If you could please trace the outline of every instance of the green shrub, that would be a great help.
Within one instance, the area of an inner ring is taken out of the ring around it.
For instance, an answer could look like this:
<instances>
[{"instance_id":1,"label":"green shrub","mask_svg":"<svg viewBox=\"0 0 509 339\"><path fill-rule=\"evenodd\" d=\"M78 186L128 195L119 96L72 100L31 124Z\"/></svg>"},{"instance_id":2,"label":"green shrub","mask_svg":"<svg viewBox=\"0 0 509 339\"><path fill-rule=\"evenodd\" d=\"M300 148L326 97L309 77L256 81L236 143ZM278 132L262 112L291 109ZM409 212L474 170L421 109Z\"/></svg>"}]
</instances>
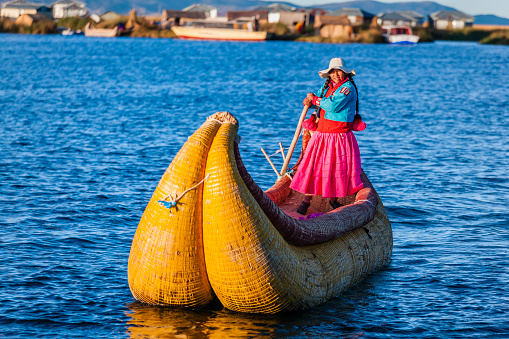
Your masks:
<instances>
[{"instance_id":1,"label":"green shrub","mask_svg":"<svg viewBox=\"0 0 509 339\"><path fill-rule=\"evenodd\" d=\"M3 33L18 33L19 31L19 27L15 24L13 20L9 19L0 19L0 32Z\"/></svg>"},{"instance_id":2,"label":"green shrub","mask_svg":"<svg viewBox=\"0 0 509 339\"><path fill-rule=\"evenodd\" d=\"M284 35L289 33L290 32L288 28L285 24L281 23L276 23L274 33L277 35Z\"/></svg>"},{"instance_id":3,"label":"green shrub","mask_svg":"<svg viewBox=\"0 0 509 339\"><path fill-rule=\"evenodd\" d=\"M384 37L383 37L381 32L377 29L373 28L366 30L360 30L359 33L360 39L359 37L359 42L366 43L384 43L385 41Z\"/></svg>"},{"instance_id":4,"label":"green shrub","mask_svg":"<svg viewBox=\"0 0 509 339\"><path fill-rule=\"evenodd\" d=\"M31 33L34 34L53 34L58 33L57 26L55 22L53 21L42 21L38 22L35 22L31 27Z\"/></svg>"},{"instance_id":5,"label":"green shrub","mask_svg":"<svg viewBox=\"0 0 509 339\"><path fill-rule=\"evenodd\" d=\"M286 35L290 32L288 28L285 24L281 23L271 24L268 23L263 25L260 28L261 31L266 31L270 33L274 33L276 35Z\"/></svg>"},{"instance_id":6,"label":"green shrub","mask_svg":"<svg viewBox=\"0 0 509 339\"><path fill-rule=\"evenodd\" d=\"M310 36L301 36L296 38L295 41L308 42L323 43L325 39L318 35L314 35Z\"/></svg>"},{"instance_id":7,"label":"green shrub","mask_svg":"<svg viewBox=\"0 0 509 339\"><path fill-rule=\"evenodd\" d=\"M146 29L138 29L130 32L127 34L131 37L139 37L158 38L175 38L177 37L173 31L171 30Z\"/></svg>"},{"instance_id":8,"label":"green shrub","mask_svg":"<svg viewBox=\"0 0 509 339\"><path fill-rule=\"evenodd\" d=\"M19 26L15 24L13 20L8 19L0 20L0 32L5 33L11 33L34 34L54 34L58 32L56 23L53 21L40 21L36 22L31 26Z\"/></svg>"},{"instance_id":9,"label":"green shrub","mask_svg":"<svg viewBox=\"0 0 509 339\"><path fill-rule=\"evenodd\" d=\"M509 45L509 30L504 30L506 31L497 31L493 32L487 37L483 38L480 42L482 44L506 45Z\"/></svg>"},{"instance_id":10,"label":"green shrub","mask_svg":"<svg viewBox=\"0 0 509 339\"><path fill-rule=\"evenodd\" d=\"M412 33L418 36L419 36L419 41L420 43L429 42L434 42L435 40L433 36L429 30L425 28L414 28Z\"/></svg>"},{"instance_id":11,"label":"green shrub","mask_svg":"<svg viewBox=\"0 0 509 339\"><path fill-rule=\"evenodd\" d=\"M429 31L432 36L435 40L465 41L475 41L477 42L489 36L491 33L490 31L480 30L469 27L464 29L458 30L439 30L433 29Z\"/></svg>"},{"instance_id":12,"label":"green shrub","mask_svg":"<svg viewBox=\"0 0 509 339\"><path fill-rule=\"evenodd\" d=\"M90 23L94 22L88 17L83 18L77 17L66 17L68 18L63 18L59 20L58 19L57 26L60 27L66 27L71 29L75 31L80 30L84 30L85 26L90 22Z\"/></svg>"}]
</instances>

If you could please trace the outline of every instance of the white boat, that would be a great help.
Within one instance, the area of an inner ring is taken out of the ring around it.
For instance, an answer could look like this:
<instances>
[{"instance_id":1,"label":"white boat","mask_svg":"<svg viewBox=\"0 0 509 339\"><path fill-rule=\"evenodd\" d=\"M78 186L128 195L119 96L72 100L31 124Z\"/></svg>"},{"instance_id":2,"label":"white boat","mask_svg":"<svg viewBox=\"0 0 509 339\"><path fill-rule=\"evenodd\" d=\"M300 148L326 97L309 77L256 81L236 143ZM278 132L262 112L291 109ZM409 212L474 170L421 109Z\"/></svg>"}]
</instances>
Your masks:
<instances>
[{"instance_id":1,"label":"white boat","mask_svg":"<svg viewBox=\"0 0 509 339\"><path fill-rule=\"evenodd\" d=\"M75 34L75 31L70 28L68 28L64 30L60 33L64 36L71 36Z\"/></svg>"},{"instance_id":2,"label":"white boat","mask_svg":"<svg viewBox=\"0 0 509 339\"><path fill-rule=\"evenodd\" d=\"M382 35L385 39L387 43L394 44L416 44L419 40L419 36L412 34L412 29L408 26L400 26L392 25L390 26L382 26Z\"/></svg>"},{"instance_id":3,"label":"white boat","mask_svg":"<svg viewBox=\"0 0 509 339\"><path fill-rule=\"evenodd\" d=\"M267 39L267 32L259 31L253 31L251 22L244 23L242 22L229 22L205 21L196 21L190 22L185 26L176 26L172 27L173 32L181 39L213 40L245 41L262 41Z\"/></svg>"}]
</instances>

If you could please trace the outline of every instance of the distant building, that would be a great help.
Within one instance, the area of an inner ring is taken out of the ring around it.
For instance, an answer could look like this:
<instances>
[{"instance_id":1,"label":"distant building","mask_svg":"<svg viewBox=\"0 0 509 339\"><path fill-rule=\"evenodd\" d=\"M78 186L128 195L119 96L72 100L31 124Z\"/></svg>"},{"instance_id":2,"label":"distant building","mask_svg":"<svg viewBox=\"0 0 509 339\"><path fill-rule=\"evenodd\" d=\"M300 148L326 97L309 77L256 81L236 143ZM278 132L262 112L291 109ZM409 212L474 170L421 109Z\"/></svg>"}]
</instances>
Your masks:
<instances>
[{"instance_id":1,"label":"distant building","mask_svg":"<svg viewBox=\"0 0 509 339\"><path fill-rule=\"evenodd\" d=\"M187 12L204 12L206 16L206 18L208 18L212 19L217 17L217 8L214 7L209 5L203 4L194 4L190 6L183 9L182 11Z\"/></svg>"},{"instance_id":2,"label":"distant building","mask_svg":"<svg viewBox=\"0 0 509 339\"><path fill-rule=\"evenodd\" d=\"M85 17L88 13L88 9L86 8L86 4L80 1L72 0L60 0L53 3L52 8L53 18L57 19L69 17Z\"/></svg>"},{"instance_id":3,"label":"distant building","mask_svg":"<svg viewBox=\"0 0 509 339\"><path fill-rule=\"evenodd\" d=\"M173 26L182 26L191 21L200 20L204 20L208 18L205 12L193 11L166 10L163 10L161 18L161 28L170 28Z\"/></svg>"},{"instance_id":4,"label":"distant building","mask_svg":"<svg viewBox=\"0 0 509 339\"><path fill-rule=\"evenodd\" d=\"M22 14L15 20L15 24L19 26L24 26L28 27L33 25L34 23L42 21L51 21L51 20L47 15L43 14Z\"/></svg>"},{"instance_id":5,"label":"distant building","mask_svg":"<svg viewBox=\"0 0 509 339\"><path fill-rule=\"evenodd\" d=\"M268 22L268 11L256 11L252 10L254 11L230 11L226 13L226 16L228 21L232 21L241 18L250 18L255 17L259 19L260 20L264 20Z\"/></svg>"},{"instance_id":6,"label":"distant building","mask_svg":"<svg viewBox=\"0 0 509 339\"><path fill-rule=\"evenodd\" d=\"M370 24L375 15L367 12L363 10L355 8L344 8L331 12L329 15L339 17L346 15L352 26L359 26L365 24Z\"/></svg>"},{"instance_id":7,"label":"distant building","mask_svg":"<svg viewBox=\"0 0 509 339\"><path fill-rule=\"evenodd\" d=\"M29 1L21 0L14 0L2 4L0 11L0 17L17 18L23 14L31 14L29 15L41 14L45 15L49 18L53 17L51 7L46 6L41 3L34 3Z\"/></svg>"},{"instance_id":8,"label":"distant building","mask_svg":"<svg viewBox=\"0 0 509 339\"><path fill-rule=\"evenodd\" d=\"M111 11L108 11L99 16L101 21L117 21L121 20L123 16L115 12Z\"/></svg>"},{"instance_id":9,"label":"distant building","mask_svg":"<svg viewBox=\"0 0 509 339\"><path fill-rule=\"evenodd\" d=\"M269 13L288 12L292 12L297 10L297 7L295 7L280 3L273 3L268 5L259 7L256 8L255 11L268 11Z\"/></svg>"},{"instance_id":10,"label":"distant building","mask_svg":"<svg viewBox=\"0 0 509 339\"><path fill-rule=\"evenodd\" d=\"M304 12L307 14L307 19L306 17L307 23L306 21L306 26L313 25L314 23L315 17L319 15L327 15L329 12L323 9L319 8L305 8L307 9L300 8L299 11Z\"/></svg>"},{"instance_id":11,"label":"distant building","mask_svg":"<svg viewBox=\"0 0 509 339\"><path fill-rule=\"evenodd\" d=\"M448 30L461 29L473 26L474 20L475 18L462 12L456 11L438 11L429 15L430 28L431 26L439 30L443 30L450 29Z\"/></svg>"},{"instance_id":12,"label":"distant building","mask_svg":"<svg viewBox=\"0 0 509 339\"><path fill-rule=\"evenodd\" d=\"M305 18L306 14L302 12L297 11L297 8L284 4L274 3L269 5L256 8L255 11L268 11L268 23L282 23L288 26L294 25Z\"/></svg>"},{"instance_id":13,"label":"distant building","mask_svg":"<svg viewBox=\"0 0 509 339\"><path fill-rule=\"evenodd\" d=\"M407 16L413 19L412 22L413 27L421 27L424 23L426 19L425 16L422 15L414 11L398 11L395 13L401 14L405 16Z\"/></svg>"},{"instance_id":14,"label":"distant building","mask_svg":"<svg viewBox=\"0 0 509 339\"><path fill-rule=\"evenodd\" d=\"M395 25L415 27L422 26L424 22L424 16L412 11L398 11L396 12L386 13L382 13L377 15L377 24L380 26L391 25Z\"/></svg>"},{"instance_id":15,"label":"distant building","mask_svg":"<svg viewBox=\"0 0 509 339\"><path fill-rule=\"evenodd\" d=\"M314 24L315 34L320 36L324 38L328 38L335 39L341 38L349 40L353 38L353 29L349 19L346 15L339 16L321 15L317 15L314 20Z\"/></svg>"},{"instance_id":16,"label":"distant building","mask_svg":"<svg viewBox=\"0 0 509 339\"><path fill-rule=\"evenodd\" d=\"M288 28L292 33L298 30L300 31L309 24L310 20L310 14L304 10L300 10L294 7L284 4L276 3L268 5L259 7L254 10L259 11L268 11L268 23L274 24L281 23L288 27Z\"/></svg>"},{"instance_id":17,"label":"distant building","mask_svg":"<svg viewBox=\"0 0 509 339\"><path fill-rule=\"evenodd\" d=\"M306 26L309 22L309 15L304 12L279 12L277 16L270 16L271 13L269 13L269 23L281 23L285 25L289 28L290 32L295 32L297 27L302 25ZM274 21L271 21L271 17L272 19Z\"/></svg>"},{"instance_id":18,"label":"distant building","mask_svg":"<svg viewBox=\"0 0 509 339\"><path fill-rule=\"evenodd\" d=\"M260 26L268 23L268 11L230 11L226 13L227 21L249 21L253 23L253 29L256 31L260 29Z\"/></svg>"}]
</instances>

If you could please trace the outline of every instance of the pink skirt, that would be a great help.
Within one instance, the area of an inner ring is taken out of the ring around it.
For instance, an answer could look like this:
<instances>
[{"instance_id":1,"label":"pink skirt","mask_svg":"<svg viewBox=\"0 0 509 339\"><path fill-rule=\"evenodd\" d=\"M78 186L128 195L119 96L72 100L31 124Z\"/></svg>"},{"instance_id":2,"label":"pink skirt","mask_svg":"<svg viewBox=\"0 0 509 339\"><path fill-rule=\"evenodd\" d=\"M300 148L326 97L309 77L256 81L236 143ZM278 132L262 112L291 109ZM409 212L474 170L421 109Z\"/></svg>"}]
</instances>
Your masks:
<instances>
[{"instance_id":1,"label":"pink skirt","mask_svg":"<svg viewBox=\"0 0 509 339\"><path fill-rule=\"evenodd\" d=\"M344 197L355 193L362 189L363 185L360 178L361 172L361 161L359 148L355 137L352 131L345 133L322 133L317 131L313 133L301 162L291 183L290 188L305 194L320 195L324 198Z\"/></svg>"}]
</instances>

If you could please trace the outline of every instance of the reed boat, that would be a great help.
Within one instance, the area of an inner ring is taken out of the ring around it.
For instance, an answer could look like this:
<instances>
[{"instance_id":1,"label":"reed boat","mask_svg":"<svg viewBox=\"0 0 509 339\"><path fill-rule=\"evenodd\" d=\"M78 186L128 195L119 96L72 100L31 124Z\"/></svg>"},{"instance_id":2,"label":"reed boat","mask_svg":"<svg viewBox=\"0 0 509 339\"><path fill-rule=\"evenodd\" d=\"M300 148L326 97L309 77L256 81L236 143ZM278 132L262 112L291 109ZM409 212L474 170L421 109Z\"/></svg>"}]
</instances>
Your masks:
<instances>
[{"instance_id":1,"label":"reed boat","mask_svg":"<svg viewBox=\"0 0 509 339\"><path fill-rule=\"evenodd\" d=\"M110 38L112 37L116 37L119 35L119 31L118 26L115 27L111 29L101 28L94 28L89 24L91 23L87 23L87 24L84 31L84 35L87 37L106 37Z\"/></svg>"},{"instance_id":2,"label":"reed boat","mask_svg":"<svg viewBox=\"0 0 509 339\"><path fill-rule=\"evenodd\" d=\"M191 22L186 26L176 26L172 27L172 31L181 39L210 40L246 41L262 41L267 39L267 32L250 30L241 28L247 24L232 22L221 22L209 21L203 20L205 21L195 21Z\"/></svg>"},{"instance_id":3,"label":"reed boat","mask_svg":"<svg viewBox=\"0 0 509 339\"><path fill-rule=\"evenodd\" d=\"M361 177L365 187L356 194L339 200L345 206L332 210L327 199L313 198L308 213L325 213L315 218L303 219L295 212L302 199L302 194L290 190L291 175L281 176L271 188L264 192L253 180L243 164L238 147L238 121L231 113L219 112L210 117L185 143L165 172L146 207L133 239L128 266L128 278L130 289L135 299L148 304L200 308L206 306L217 298L228 309L239 312L271 314L314 307L338 295L387 263L392 255L392 230L387 214L379 197L365 173ZM298 167L309 138L309 133L304 133L301 155L293 169Z\"/></svg>"}]
</instances>

